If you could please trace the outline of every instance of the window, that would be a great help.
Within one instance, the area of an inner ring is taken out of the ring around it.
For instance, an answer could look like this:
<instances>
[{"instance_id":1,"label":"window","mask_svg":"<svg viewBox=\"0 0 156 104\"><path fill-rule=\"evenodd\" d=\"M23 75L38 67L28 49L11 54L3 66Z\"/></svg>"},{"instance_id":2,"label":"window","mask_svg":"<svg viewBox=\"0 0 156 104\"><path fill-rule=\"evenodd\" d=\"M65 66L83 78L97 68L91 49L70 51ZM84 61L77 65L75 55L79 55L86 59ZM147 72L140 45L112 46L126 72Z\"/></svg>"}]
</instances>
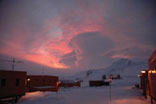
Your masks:
<instances>
[{"instance_id":1,"label":"window","mask_svg":"<svg viewBox=\"0 0 156 104\"><path fill-rule=\"evenodd\" d=\"M20 84L20 79L16 79L16 86L19 86Z\"/></svg>"},{"instance_id":2,"label":"window","mask_svg":"<svg viewBox=\"0 0 156 104\"><path fill-rule=\"evenodd\" d=\"M5 87L6 85L6 79L2 79L1 82L1 87Z\"/></svg>"}]
</instances>

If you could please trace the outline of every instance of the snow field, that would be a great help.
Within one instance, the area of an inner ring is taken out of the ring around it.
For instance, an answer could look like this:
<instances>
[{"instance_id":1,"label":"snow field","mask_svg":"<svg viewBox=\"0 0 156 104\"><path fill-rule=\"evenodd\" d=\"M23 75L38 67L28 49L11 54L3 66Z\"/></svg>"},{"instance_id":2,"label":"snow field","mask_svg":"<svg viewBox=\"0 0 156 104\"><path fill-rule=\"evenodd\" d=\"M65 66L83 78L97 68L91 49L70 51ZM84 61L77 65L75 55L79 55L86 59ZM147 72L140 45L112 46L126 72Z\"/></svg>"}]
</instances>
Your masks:
<instances>
[{"instance_id":1,"label":"snow field","mask_svg":"<svg viewBox=\"0 0 156 104\"><path fill-rule=\"evenodd\" d=\"M86 86L85 86L78 88L79 87L67 88L61 88L60 87L59 92L55 93L56 92L39 92L27 93L26 96L22 97L18 103L19 104L150 104L148 99L147 101L142 95L139 89L133 88L133 87L137 82L138 84L138 78L133 76L124 76L123 79L119 80L113 80L112 84L111 82L111 88L110 86L94 87L89 87L87 83ZM111 96L110 93L110 87L111 89Z\"/></svg>"}]
</instances>

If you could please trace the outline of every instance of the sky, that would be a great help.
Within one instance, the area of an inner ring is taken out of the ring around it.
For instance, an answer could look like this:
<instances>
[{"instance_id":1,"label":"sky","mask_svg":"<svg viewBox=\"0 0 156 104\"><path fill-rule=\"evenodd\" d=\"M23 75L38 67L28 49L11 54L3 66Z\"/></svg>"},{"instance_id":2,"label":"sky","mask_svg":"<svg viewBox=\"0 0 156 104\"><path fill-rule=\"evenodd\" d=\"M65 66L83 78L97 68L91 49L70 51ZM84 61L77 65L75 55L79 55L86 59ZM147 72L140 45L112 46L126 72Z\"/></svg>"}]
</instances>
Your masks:
<instances>
[{"instance_id":1,"label":"sky","mask_svg":"<svg viewBox=\"0 0 156 104\"><path fill-rule=\"evenodd\" d=\"M103 68L109 65L112 61L117 59L124 58L140 60L147 60L156 48L156 21L155 2L151 0L84 0L0 0L0 54L6 56L13 57L39 64L52 68L63 69L69 69L78 70Z\"/></svg>"}]
</instances>

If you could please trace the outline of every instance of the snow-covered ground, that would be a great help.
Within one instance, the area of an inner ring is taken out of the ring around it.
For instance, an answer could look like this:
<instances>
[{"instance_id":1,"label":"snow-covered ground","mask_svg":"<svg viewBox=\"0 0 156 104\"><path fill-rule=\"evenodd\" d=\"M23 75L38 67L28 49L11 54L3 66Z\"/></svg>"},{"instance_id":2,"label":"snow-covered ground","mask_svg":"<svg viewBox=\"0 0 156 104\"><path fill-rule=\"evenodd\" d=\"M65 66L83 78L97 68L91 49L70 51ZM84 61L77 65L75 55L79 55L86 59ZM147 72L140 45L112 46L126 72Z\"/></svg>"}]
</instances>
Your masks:
<instances>
[{"instance_id":1,"label":"snow-covered ground","mask_svg":"<svg viewBox=\"0 0 156 104\"><path fill-rule=\"evenodd\" d=\"M112 84L111 82L111 88L110 86L94 87L85 86L78 88L79 87L69 88L61 88L58 93L52 92L39 92L27 93L26 96L22 97L18 103L19 104L150 104L148 99L147 101L142 95L139 89L134 88L134 86L137 82L137 77L131 76L123 76L123 79L119 80L113 80Z\"/></svg>"},{"instance_id":2,"label":"snow-covered ground","mask_svg":"<svg viewBox=\"0 0 156 104\"><path fill-rule=\"evenodd\" d=\"M126 59L122 59L115 62L109 67L104 69L92 70L81 72L69 77L65 78L66 79L71 79L76 80L78 79L83 81L80 88L76 87L72 88L61 88L57 93L53 92L41 92L27 93L26 96L22 97L18 103L19 104L150 104L150 101L146 99L142 96L141 91L140 89L134 88L134 84L139 83L139 78L136 76L139 74L140 70L145 69L147 68L147 64L143 62L137 62ZM111 74L120 74L122 78L121 80L114 80L111 84L111 86L93 87L89 87L88 81L91 80L101 80L104 73L107 77Z\"/></svg>"}]
</instances>

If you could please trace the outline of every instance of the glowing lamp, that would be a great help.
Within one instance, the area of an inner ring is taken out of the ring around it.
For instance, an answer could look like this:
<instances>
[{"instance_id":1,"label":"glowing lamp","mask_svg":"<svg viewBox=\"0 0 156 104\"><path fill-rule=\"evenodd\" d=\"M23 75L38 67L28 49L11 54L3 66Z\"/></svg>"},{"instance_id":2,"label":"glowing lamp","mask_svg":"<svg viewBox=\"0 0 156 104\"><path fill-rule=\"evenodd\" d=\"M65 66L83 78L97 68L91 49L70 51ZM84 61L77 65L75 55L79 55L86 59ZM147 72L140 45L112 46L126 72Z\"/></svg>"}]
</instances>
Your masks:
<instances>
[{"instance_id":1,"label":"glowing lamp","mask_svg":"<svg viewBox=\"0 0 156 104\"><path fill-rule=\"evenodd\" d=\"M141 71L141 73L146 73L146 71Z\"/></svg>"},{"instance_id":2,"label":"glowing lamp","mask_svg":"<svg viewBox=\"0 0 156 104\"><path fill-rule=\"evenodd\" d=\"M150 70L149 73L156 74L156 70Z\"/></svg>"},{"instance_id":3,"label":"glowing lamp","mask_svg":"<svg viewBox=\"0 0 156 104\"><path fill-rule=\"evenodd\" d=\"M156 72L156 70L152 70L152 73L155 74Z\"/></svg>"},{"instance_id":4,"label":"glowing lamp","mask_svg":"<svg viewBox=\"0 0 156 104\"><path fill-rule=\"evenodd\" d=\"M30 78L28 78L27 81L30 81Z\"/></svg>"}]
</instances>

